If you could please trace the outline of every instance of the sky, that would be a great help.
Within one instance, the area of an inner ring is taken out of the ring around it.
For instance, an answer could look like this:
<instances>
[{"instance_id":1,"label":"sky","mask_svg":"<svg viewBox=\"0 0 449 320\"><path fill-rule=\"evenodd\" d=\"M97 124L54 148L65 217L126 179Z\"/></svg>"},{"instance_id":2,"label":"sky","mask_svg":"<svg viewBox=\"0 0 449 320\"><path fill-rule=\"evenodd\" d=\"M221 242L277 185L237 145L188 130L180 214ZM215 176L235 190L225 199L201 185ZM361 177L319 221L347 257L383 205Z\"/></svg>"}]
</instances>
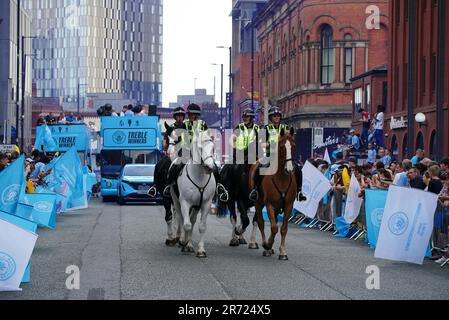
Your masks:
<instances>
[{"instance_id":1,"label":"sky","mask_svg":"<svg viewBox=\"0 0 449 320\"><path fill-rule=\"evenodd\" d=\"M197 89L205 88L210 95L214 95L214 75L216 79L216 102L220 104L221 84L221 71L220 66L214 66L210 63L224 64L224 105L226 101L226 93L229 89L229 49L216 49L217 46L232 46L232 20L230 15L232 8L232 0L164 0L163 35L164 56L163 61L163 107L168 107L169 103L177 101L177 95L194 94L195 80Z\"/></svg>"}]
</instances>

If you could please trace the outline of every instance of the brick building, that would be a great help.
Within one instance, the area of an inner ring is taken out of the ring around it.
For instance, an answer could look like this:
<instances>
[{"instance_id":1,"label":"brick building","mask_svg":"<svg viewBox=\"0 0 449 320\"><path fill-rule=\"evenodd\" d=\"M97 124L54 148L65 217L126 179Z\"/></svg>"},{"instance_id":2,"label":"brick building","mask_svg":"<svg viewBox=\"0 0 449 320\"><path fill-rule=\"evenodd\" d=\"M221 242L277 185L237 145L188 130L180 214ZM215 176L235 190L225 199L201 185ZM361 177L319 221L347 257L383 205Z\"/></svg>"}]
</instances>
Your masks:
<instances>
[{"instance_id":1,"label":"brick building","mask_svg":"<svg viewBox=\"0 0 449 320\"><path fill-rule=\"evenodd\" d=\"M414 154L416 148L424 148L426 156L436 159L449 156L449 58L449 3L445 0L394 0L390 6L391 26L390 34L391 42L388 79L389 83L388 107L385 115L386 143L400 159ZM415 116L419 113L423 113L427 120L421 125L415 121Z\"/></svg>"},{"instance_id":2,"label":"brick building","mask_svg":"<svg viewBox=\"0 0 449 320\"><path fill-rule=\"evenodd\" d=\"M365 1L319 0L271 0L256 20L257 35L260 43L259 70L261 97L266 101L270 100L284 110L286 122L299 129L326 128L339 129L352 127L353 99L351 79L386 64L388 56L388 0ZM375 30L367 27L373 4L380 12L380 23Z\"/></svg>"},{"instance_id":3,"label":"brick building","mask_svg":"<svg viewBox=\"0 0 449 320\"><path fill-rule=\"evenodd\" d=\"M253 22L258 13L264 8L268 0L233 0L233 6L232 17L233 21L232 44L232 64L233 86L232 127L241 122L241 115L244 109L249 107L257 110L260 106L258 67L259 47Z\"/></svg>"}]
</instances>

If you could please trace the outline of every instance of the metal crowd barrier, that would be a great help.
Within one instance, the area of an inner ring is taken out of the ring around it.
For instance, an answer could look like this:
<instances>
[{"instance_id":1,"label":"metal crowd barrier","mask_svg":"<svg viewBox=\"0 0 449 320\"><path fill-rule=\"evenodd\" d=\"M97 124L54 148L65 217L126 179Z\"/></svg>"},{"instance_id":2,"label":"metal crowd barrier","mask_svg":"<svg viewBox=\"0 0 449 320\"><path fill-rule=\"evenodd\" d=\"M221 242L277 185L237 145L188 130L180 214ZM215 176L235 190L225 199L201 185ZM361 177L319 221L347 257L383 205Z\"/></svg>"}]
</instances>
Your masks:
<instances>
[{"instance_id":1,"label":"metal crowd barrier","mask_svg":"<svg viewBox=\"0 0 449 320\"><path fill-rule=\"evenodd\" d=\"M441 268L449 264L449 216L449 207L444 207L443 203L439 201L437 207L434 218L434 228L431 239L431 244L432 250L439 252L442 256L446 257L446 261L441 263Z\"/></svg>"}]
</instances>

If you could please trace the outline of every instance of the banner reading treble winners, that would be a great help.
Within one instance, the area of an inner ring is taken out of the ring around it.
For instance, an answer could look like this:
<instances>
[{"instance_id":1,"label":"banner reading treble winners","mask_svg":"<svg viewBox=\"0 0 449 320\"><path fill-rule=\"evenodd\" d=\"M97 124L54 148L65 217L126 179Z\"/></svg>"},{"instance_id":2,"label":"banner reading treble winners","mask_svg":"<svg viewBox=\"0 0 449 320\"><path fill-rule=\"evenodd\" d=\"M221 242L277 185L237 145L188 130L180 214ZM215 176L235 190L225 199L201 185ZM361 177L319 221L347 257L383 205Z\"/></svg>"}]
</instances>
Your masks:
<instances>
[{"instance_id":1,"label":"banner reading treble winners","mask_svg":"<svg viewBox=\"0 0 449 320\"><path fill-rule=\"evenodd\" d=\"M36 129L36 135L35 148L42 151L43 146L46 152L66 152L75 146L77 152L85 152L89 146L89 136L87 128L83 123L79 125L70 125L38 126Z\"/></svg>"},{"instance_id":2,"label":"banner reading treble winners","mask_svg":"<svg viewBox=\"0 0 449 320\"><path fill-rule=\"evenodd\" d=\"M101 135L103 138L103 148L109 150L136 150L156 149L161 141L161 137L156 128L159 128L158 117L104 117L101 119L102 123L102 130Z\"/></svg>"}]
</instances>

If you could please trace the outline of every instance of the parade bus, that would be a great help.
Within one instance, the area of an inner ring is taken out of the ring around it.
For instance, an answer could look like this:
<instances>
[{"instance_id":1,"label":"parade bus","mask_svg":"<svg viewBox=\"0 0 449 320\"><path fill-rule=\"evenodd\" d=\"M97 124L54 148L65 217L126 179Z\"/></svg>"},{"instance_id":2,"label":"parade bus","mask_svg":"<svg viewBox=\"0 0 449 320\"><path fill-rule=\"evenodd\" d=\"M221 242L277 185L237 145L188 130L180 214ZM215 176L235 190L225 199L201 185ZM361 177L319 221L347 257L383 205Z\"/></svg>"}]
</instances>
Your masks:
<instances>
[{"instance_id":1,"label":"parade bus","mask_svg":"<svg viewBox=\"0 0 449 320\"><path fill-rule=\"evenodd\" d=\"M41 151L44 151L48 153L58 153L62 154L65 153L75 146L81 161L84 166L90 165L92 164L91 157L90 131L85 124L70 124L62 125L42 125L36 127L36 135L35 148Z\"/></svg>"},{"instance_id":2,"label":"parade bus","mask_svg":"<svg viewBox=\"0 0 449 320\"><path fill-rule=\"evenodd\" d=\"M156 165L162 156L162 135L158 116L145 116L141 117L101 117L101 149L99 159L101 170L101 194L104 202L116 200L119 195L119 181L122 170L126 165L133 164L147 164Z\"/></svg>"}]
</instances>

